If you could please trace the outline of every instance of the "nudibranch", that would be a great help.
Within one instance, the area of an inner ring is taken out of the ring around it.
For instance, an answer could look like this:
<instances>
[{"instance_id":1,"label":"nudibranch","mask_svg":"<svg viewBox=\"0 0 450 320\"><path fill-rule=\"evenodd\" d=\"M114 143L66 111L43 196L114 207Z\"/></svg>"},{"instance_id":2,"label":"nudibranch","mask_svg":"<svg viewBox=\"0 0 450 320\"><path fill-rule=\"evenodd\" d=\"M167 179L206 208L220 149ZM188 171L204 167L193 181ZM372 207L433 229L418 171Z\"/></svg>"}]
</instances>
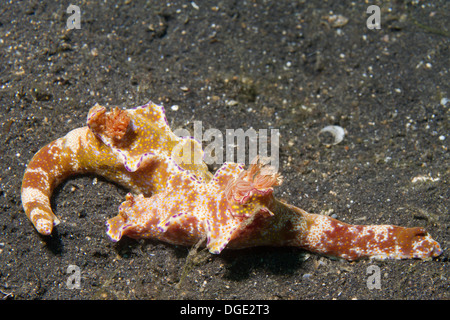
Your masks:
<instances>
[{"instance_id":1,"label":"nudibranch","mask_svg":"<svg viewBox=\"0 0 450 320\"><path fill-rule=\"evenodd\" d=\"M87 126L70 131L67 135L48 144L38 151L28 165L23 178L21 197L25 212L40 234L50 235L54 226L60 221L53 213L50 203L51 193L57 185L71 175L85 173L95 173L129 188L132 192L150 195L163 191L175 168L187 169L200 179L210 180L211 176L205 164L194 159L204 156L200 144L193 139L177 137L169 128L163 107L150 103L143 106L126 110L115 109L109 113L101 105L95 105L88 113ZM193 152L183 154L183 148Z\"/></svg>"},{"instance_id":2,"label":"nudibranch","mask_svg":"<svg viewBox=\"0 0 450 320\"><path fill-rule=\"evenodd\" d=\"M442 251L439 244L422 228L407 228L390 225L350 225L327 216L308 213L301 209L277 200L273 195L274 188L282 183L282 176L262 159L255 159L247 169L242 164L226 163L212 175L203 160L201 144L190 137L178 137L170 130L163 107L150 102L143 106L125 110L115 109L108 111L103 106L95 105L89 112L86 126L75 130L41 148L27 166L22 183L22 203L26 214L38 232L44 235L51 235L53 227L60 222L51 209L50 198L55 187L70 175L81 173L94 173L120 184L131 191L119 208L119 214L107 221L107 234L114 241L118 241L124 236L135 238L152 238L178 245L189 246L203 242L211 253L219 254L225 248L242 248L256 246L294 246L324 255L353 260L366 257L381 259L429 258L439 256Z\"/></svg>"}]
</instances>

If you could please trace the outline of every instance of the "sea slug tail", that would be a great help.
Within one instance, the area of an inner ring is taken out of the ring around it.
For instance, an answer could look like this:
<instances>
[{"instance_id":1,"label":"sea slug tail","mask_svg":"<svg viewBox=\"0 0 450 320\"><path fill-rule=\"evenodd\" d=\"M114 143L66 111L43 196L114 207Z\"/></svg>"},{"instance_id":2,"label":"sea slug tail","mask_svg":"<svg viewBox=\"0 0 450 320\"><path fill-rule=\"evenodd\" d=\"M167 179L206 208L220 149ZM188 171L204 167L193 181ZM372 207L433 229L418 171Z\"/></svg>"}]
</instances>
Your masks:
<instances>
[{"instance_id":1,"label":"sea slug tail","mask_svg":"<svg viewBox=\"0 0 450 320\"><path fill-rule=\"evenodd\" d=\"M54 225L57 225L60 221L53 212L51 208L50 199L52 193L55 187L63 180L70 175L82 171L79 163L77 157L78 150L82 149L86 139L87 127L83 127L70 132L65 136L50 143L45 146L37 152L28 165L22 181L21 198L26 215L33 224L39 233L46 235L50 235Z\"/></svg>"}]
</instances>

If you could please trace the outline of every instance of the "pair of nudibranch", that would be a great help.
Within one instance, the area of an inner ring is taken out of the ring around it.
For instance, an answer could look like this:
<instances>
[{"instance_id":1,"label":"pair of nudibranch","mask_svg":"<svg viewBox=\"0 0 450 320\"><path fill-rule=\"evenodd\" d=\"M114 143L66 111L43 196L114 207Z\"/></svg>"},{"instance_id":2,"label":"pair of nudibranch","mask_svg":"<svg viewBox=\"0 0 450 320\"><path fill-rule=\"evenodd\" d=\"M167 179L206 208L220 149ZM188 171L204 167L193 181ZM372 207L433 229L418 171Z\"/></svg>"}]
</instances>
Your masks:
<instances>
[{"instance_id":1,"label":"pair of nudibranch","mask_svg":"<svg viewBox=\"0 0 450 320\"><path fill-rule=\"evenodd\" d=\"M59 220L51 210L50 198L55 187L70 175L81 173L95 173L130 189L125 201L119 208L119 215L107 221L107 233L112 240L117 241L124 235L135 238L153 238L174 244L193 245L204 239L210 252L219 253L225 248L241 248L255 246L295 246L326 255L352 260L364 257L379 258L423 258L435 257L441 254L441 246L422 228L407 228L390 225L350 225L324 215L310 214L301 209L277 200L273 194L273 187L280 185L283 179L273 168L258 160L245 169L241 164L225 163L214 175L209 172L205 164L192 161L196 157L202 159L203 152L199 143L193 139L178 137L170 130L163 107L150 102L143 106L125 110L116 109L109 111L97 104L90 110L86 126L75 130L43 147L31 160L25 172L22 185L22 202L25 212L40 234L49 235ZM183 152L187 146L191 151L187 157Z\"/></svg>"}]
</instances>

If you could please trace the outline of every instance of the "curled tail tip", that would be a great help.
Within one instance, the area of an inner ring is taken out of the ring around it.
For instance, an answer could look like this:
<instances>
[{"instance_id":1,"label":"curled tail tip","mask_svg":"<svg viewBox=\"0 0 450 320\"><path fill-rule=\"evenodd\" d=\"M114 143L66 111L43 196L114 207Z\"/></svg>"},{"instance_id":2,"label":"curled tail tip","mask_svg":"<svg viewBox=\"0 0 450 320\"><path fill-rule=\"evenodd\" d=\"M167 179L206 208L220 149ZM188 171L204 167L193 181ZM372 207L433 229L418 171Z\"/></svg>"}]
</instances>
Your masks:
<instances>
[{"instance_id":1,"label":"curled tail tip","mask_svg":"<svg viewBox=\"0 0 450 320\"><path fill-rule=\"evenodd\" d=\"M53 232L53 227L60 223L59 219L53 212L50 206L50 201L48 196L40 190L32 188L26 188L22 190L22 203L25 213L28 218L32 223L38 232L43 235L49 235Z\"/></svg>"},{"instance_id":2,"label":"curled tail tip","mask_svg":"<svg viewBox=\"0 0 450 320\"><path fill-rule=\"evenodd\" d=\"M25 212L28 218L32 223L38 232L43 235L51 235L54 226L58 225L60 223L60 219L52 212L51 208L43 204L39 204L33 203L30 207L27 202L24 205Z\"/></svg>"},{"instance_id":3,"label":"curled tail tip","mask_svg":"<svg viewBox=\"0 0 450 320\"><path fill-rule=\"evenodd\" d=\"M33 221L33 223L37 231L41 234L46 236L51 235L51 234L53 230L53 226L56 226L61 221L57 218L55 219L43 218L39 218L35 221Z\"/></svg>"}]
</instances>

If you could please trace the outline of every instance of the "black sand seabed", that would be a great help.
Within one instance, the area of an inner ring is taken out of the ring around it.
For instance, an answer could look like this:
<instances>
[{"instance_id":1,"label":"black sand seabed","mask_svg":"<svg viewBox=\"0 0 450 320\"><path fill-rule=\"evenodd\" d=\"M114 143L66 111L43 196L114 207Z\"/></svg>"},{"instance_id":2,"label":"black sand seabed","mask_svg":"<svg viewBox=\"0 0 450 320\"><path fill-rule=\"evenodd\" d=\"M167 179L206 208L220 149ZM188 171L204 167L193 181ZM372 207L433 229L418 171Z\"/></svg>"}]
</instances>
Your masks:
<instances>
[{"instance_id":1,"label":"black sand seabed","mask_svg":"<svg viewBox=\"0 0 450 320\"><path fill-rule=\"evenodd\" d=\"M449 22L450 1L409 1L373 2L381 7L381 29L369 30L366 25L368 4L355 1L167 1L123 1L74 1L80 7L81 29L67 30L69 1L13 1L0 4L0 99L1 103L0 250L0 298L7 299L347 299L449 299L449 135ZM46 238L37 234L23 213L20 198L21 179L28 161L45 144L84 124L88 110L96 103L124 108L144 104L149 100L164 104L171 127L193 129L193 121L202 121L203 129L278 129L280 133L280 169L286 180L277 191L277 196L312 213L332 214L345 222L359 224L390 224L425 227L442 246L444 253L435 260L373 261L365 260L354 262L334 260L292 248L255 248L235 251L227 250L216 256L211 255L190 270L178 287L189 249L152 241L124 239L116 244L106 237L104 222L114 216L127 191L100 178L89 176L76 177L63 183L53 197L54 211L63 220L52 237ZM316 137L321 128L331 124L344 127L348 134L340 144L327 147ZM80 288L68 289L68 265L76 265L81 274ZM369 289L367 268L376 265L380 273L380 289ZM333 15L343 15L346 19L333 20Z\"/></svg>"}]
</instances>

